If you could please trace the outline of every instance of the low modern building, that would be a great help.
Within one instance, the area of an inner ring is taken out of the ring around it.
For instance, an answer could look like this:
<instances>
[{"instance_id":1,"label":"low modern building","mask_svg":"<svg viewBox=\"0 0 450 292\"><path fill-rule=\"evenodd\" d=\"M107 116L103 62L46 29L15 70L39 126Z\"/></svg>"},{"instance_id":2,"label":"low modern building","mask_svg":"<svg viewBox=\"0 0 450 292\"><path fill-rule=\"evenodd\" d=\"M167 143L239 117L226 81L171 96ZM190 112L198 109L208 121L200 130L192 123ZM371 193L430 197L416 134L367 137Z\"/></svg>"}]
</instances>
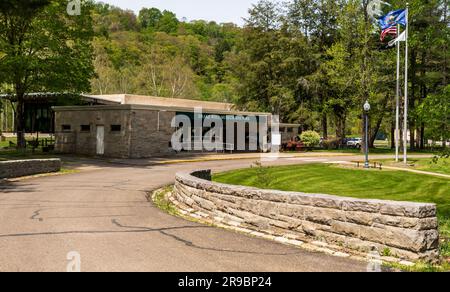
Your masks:
<instances>
[{"instance_id":1,"label":"low modern building","mask_svg":"<svg viewBox=\"0 0 450 292\"><path fill-rule=\"evenodd\" d=\"M52 107L59 106L64 106L106 104L108 101L101 99L89 98L88 96L66 93L48 93L42 92L40 93L30 93L25 95L25 103L24 107L25 123L24 128L26 133L32 134L37 132L41 133L52 134L55 130L54 122L55 118ZM14 95L8 94L0 94L0 132L10 132L15 133L16 131L15 112L13 108L15 105L10 104L9 100L14 100Z\"/></svg>"},{"instance_id":2,"label":"low modern building","mask_svg":"<svg viewBox=\"0 0 450 292\"><path fill-rule=\"evenodd\" d=\"M85 155L127 158L145 158L166 155L174 152L171 142L174 133L178 127L172 127L173 118L181 115L187 117L192 127L196 123L194 119L201 109L201 122L210 116L219 117L223 122L223 131L227 132L227 121L242 121L247 122L248 117L254 117L259 127L263 122L270 129L271 113L257 113L237 111L232 104L182 99L173 99L147 96L125 95L107 95L105 96L84 96L85 101L94 104L89 106L74 106L54 107L55 121L56 151L64 153L72 153ZM245 134L245 149L238 148L237 135L239 131L235 128L234 137L229 138L224 132L223 138L224 151L250 151L249 125L246 123ZM293 124L280 124L282 142L298 135L300 126ZM192 128L192 137L200 134ZM207 132L207 128L200 129L202 136ZM256 151L263 151L259 147Z\"/></svg>"}]
</instances>

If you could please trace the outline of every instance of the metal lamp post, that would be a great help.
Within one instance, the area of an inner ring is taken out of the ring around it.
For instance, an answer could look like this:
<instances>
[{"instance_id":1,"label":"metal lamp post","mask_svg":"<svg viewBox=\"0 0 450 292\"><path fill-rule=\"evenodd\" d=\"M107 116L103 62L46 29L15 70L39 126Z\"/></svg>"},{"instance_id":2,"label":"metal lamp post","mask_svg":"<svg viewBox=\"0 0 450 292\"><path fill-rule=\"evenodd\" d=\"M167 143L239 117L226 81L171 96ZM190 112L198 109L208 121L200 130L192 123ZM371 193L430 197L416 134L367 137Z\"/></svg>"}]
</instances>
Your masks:
<instances>
[{"instance_id":1,"label":"metal lamp post","mask_svg":"<svg viewBox=\"0 0 450 292\"><path fill-rule=\"evenodd\" d=\"M371 108L370 104L369 104L368 100L367 100L364 105L365 119L365 168L368 169L370 168L369 161L369 136L368 132L369 124L369 119L368 115Z\"/></svg>"}]
</instances>

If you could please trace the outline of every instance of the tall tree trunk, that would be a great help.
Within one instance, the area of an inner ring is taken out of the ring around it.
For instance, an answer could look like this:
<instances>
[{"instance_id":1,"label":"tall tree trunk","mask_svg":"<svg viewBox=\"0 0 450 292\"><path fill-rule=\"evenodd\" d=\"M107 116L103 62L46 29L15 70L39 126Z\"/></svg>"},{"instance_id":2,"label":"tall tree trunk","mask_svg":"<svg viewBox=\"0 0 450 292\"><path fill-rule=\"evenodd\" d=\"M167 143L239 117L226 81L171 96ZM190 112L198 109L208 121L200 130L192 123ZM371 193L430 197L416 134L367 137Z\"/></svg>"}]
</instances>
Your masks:
<instances>
[{"instance_id":1,"label":"tall tree trunk","mask_svg":"<svg viewBox=\"0 0 450 292\"><path fill-rule=\"evenodd\" d=\"M322 127L323 137L325 140L328 139L328 124L327 115L326 113L322 113Z\"/></svg>"},{"instance_id":2,"label":"tall tree trunk","mask_svg":"<svg viewBox=\"0 0 450 292\"><path fill-rule=\"evenodd\" d=\"M378 134L379 130L380 130L383 119L383 116L381 116L377 121L375 128L372 129L372 131L368 132L372 134L369 138L369 146L370 148L374 148L374 143Z\"/></svg>"},{"instance_id":3,"label":"tall tree trunk","mask_svg":"<svg viewBox=\"0 0 450 292\"><path fill-rule=\"evenodd\" d=\"M420 98L422 101L426 99L428 94L427 86L426 85L424 80L423 82L423 83L421 87ZM422 58L422 68L421 75L423 81L425 78L426 74L425 61L426 63L426 53L423 53ZM424 147L425 133L425 126L423 122L421 125L421 149L425 148Z\"/></svg>"},{"instance_id":4,"label":"tall tree trunk","mask_svg":"<svg viewBox=\"0 0 450 292\"><path fill-rule=\"evenodd\" d=\"M410 149L411 151L415 150L415 144L416 140L415 133L415 122L413 118L411 118L410 121Z\"/></svg>"},{"instance_id":5,"label":"tall tree trunk","mask_svg":"<svg viewBox=\"0 0 450 292\"><path fill-rule=\"evenodd\" d=\"M447 85L447 76L448 72L447 68L448 60L448 54L444 54L443 66L442 67L443 85ZM442 17L443 23L447 23L448 25L447 15L448 17L448 1L444 1L443 6L443 13ZM443 42L443 52L448 52L448 42Z\"/></svg>"},{"instance_id":6,"label":"tall tree trunk","mask_svg":"<svg viewBox=\"0 0 450 292\"><path fill-rule=\"evenodd\" d=\"M422 149L422 151L425 147L425 125L423 122L421 125L420 134L421 132L420 139L420 149Z\"/></svg>"},{"instance_id":7,"label":"tall tree trunk","mask_svg":"<svg viewBox=\"0 0 450 292\"><path fill-rule=\"evenodd\" d=\"M345 126L346 128L345 121L346 118L344 113L343 115L340 111L338 114L337 112L335 117L336 131L336 137L339 141L341 144L345 136Z\"/></svg>"},{"instance_id":8,"label":"tall tree trunk","mask_svg":"<svg viewBox=\"0 0 450 292\"><path fill-rule=\"evenodd\" d=\"M375 124L375 128L372 128L371 135L369 138L369 146L370 148L374 148L374 143L375 141L382 124L384 117L385 110L383 110L378 118L378 119ZM389 101L390 99L390 95L388 94L387 93L384 99L381 104L382 109L386 109L388 106ZM373 123L369 123L369 127L371 127L371 124Z\"/></svg>"},{"instance_id":9,"label":"tall tree trunk","mask_svg":"<svg viewBox=\"0 0 450 292\"><path fill-rule=\"evenodd\" d=\"M25 133L25 115L24 110L25 108L24 95L22 92L21 94L17 94L17 101L16 116L16 120L17 142L17 147L20 151L26 148Z\"/></svg>"}]
</instances>

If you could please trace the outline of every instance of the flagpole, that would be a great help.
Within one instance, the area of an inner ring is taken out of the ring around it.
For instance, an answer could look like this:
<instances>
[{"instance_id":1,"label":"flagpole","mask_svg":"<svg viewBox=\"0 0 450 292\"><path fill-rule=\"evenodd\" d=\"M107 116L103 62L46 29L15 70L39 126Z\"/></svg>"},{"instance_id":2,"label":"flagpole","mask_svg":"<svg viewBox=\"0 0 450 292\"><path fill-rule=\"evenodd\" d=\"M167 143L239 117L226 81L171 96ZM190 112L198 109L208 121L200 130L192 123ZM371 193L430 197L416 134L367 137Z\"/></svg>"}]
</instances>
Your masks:
<instances>
[{"instance_id":1,"label":"flagpole","mask_svg":"<svg viewBox=\"0 0 450 292\"><path fill-rule=\"evenodd\" d=\"M408 156L407 152L408 148L407 142L408 138L408 132L407 134L408 128L408 49L409 27L409 3L407 3L406 12L406 26L405 35L406 39L405 44L405 89L404 96L405 94L404 109L404 134L403 132L404 140L404 163L407 164Z\"/></svg>"},{"instance_id":2,"label":"flagpole","mask_svg":"<svg viewBox=\"0 0 450 292\"><path fill-rule=\"evenodd\" d=\"M396 114L395 121L396 125L395 132L395 156L396 162L399 162L399 158L400 138L400 41L397 41L397 74L396 95ZM398 23L397 28L397 32L398 38L400 35L400 26Z\"/></svg>"}]
</instances>

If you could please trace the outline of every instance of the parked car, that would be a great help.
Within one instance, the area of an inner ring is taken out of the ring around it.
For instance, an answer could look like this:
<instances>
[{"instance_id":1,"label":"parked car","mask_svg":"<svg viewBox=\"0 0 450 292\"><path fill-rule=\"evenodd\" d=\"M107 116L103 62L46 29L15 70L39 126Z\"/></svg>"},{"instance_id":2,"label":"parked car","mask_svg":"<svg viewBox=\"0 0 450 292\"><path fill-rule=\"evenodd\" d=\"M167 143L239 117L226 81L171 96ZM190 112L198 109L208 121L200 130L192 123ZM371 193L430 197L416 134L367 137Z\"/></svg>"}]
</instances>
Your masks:
<instances>
[{"instance_id":1,"label":"parked car","mask_svg":"<svg viewBox=\"0 0 450 292\"><path fill-rule=\"evenodd\" d=\"M354 148L361 148L362 144L362 138L351 138L347 139L346 145L349 147Z\"/></svg>"}]
</instances>

